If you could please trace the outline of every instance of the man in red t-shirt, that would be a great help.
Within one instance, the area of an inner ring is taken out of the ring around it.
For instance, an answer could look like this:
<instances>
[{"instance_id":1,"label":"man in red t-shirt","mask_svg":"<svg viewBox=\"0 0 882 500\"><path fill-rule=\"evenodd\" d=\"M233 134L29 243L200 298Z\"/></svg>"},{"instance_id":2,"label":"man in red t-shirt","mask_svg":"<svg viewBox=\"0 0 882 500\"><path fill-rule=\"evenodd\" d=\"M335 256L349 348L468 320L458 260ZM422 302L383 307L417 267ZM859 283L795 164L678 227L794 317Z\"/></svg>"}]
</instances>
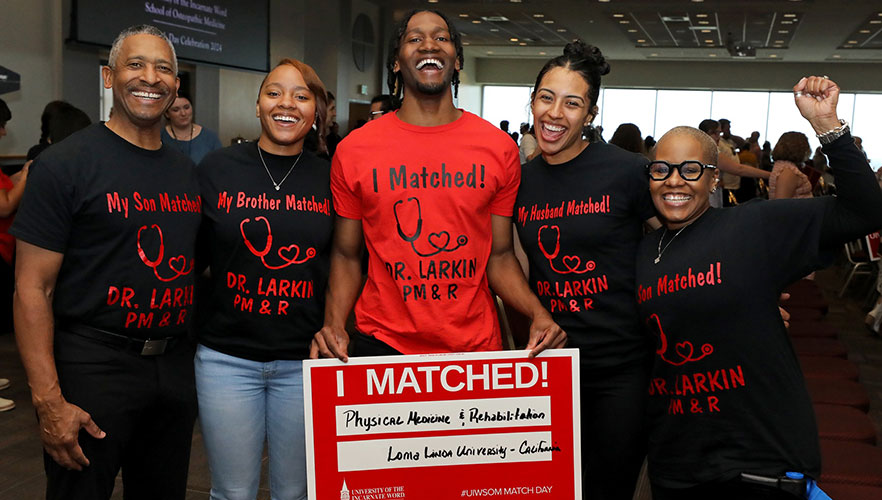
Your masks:
<instances>
[{"instance_id":1,"label":"man in red t-shirt","mask_svg":"<svg viewBox=\"0 0 882 500\"><path fill-rule=\"evenodd\" d=\"M323 329L315 334L310 355L346 359L350 340L344 325L357 296L355 354L403 354L494 350L503 348L494 301L488 285L508 303L532 319L528 348L531 356L546 348L562 347L567 337L529 289L513 251L511 215L520 180L518 148L505 133L475 115L454 107L450 85L456 86L463 62L460 36L442 13L418 10L405 18L393 35L393 48L388 64L390 89L405 92L401 109L361 127L340 143L332 162L331 183L337 219ZM368 278L360 296L362 244L369 250Z\"/></svg>"}]
</instances>

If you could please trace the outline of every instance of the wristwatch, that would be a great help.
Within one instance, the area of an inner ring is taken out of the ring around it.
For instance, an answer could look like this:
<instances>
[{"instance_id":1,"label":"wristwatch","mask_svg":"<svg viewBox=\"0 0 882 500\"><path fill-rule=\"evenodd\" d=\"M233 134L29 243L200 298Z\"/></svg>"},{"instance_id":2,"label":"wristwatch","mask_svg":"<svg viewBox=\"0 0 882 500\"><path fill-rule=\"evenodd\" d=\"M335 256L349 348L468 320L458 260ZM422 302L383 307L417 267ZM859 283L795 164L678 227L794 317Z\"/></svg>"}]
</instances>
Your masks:
<instances>
[{"instance_id":1,"label":"wristwatch","mask_svg":"<svg viewBox=\"0 0 882 500\"><path fill-rule=\"evenodd\" d=\"M827 145L833 142L837 139L850 132L848 123L845 120L839 119L840 125L828 131L821 134L817 134L816 136L822 145Z\"/></svg>"}]
</instances>

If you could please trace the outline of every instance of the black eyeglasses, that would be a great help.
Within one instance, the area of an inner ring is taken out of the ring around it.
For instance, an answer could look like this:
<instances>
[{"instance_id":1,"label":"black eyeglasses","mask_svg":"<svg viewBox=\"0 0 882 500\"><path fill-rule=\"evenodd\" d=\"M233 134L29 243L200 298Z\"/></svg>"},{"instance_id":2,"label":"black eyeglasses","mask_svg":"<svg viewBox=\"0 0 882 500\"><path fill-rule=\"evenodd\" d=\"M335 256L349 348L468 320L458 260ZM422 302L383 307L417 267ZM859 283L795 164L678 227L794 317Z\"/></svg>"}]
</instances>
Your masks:
<instances>
[{"instance_id":1,"label":"black eyeglasses","mask_svg":"<svg viewBox=\"0 0 882 500\"><path fill-rule=\"evenodd\" d=\"M662 181L667 179L676 168L681 178L688 181L696 181L701 177L705 169L714 169L718 167L711 165L707 165L697 161L687 161L677 164L672 164L665 161L653 161L646 166L647 171L651 179L657 181Z\"/></svg>"}]
</instances>

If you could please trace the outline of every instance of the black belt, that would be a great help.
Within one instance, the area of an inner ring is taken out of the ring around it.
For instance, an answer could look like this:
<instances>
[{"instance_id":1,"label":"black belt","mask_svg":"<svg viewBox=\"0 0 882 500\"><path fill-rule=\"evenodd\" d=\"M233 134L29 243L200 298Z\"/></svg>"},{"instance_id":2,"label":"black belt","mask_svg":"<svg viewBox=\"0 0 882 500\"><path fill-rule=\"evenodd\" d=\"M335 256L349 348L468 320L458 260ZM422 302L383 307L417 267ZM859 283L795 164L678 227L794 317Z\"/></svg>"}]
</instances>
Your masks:
<instances>
[{"instance_id":1,"label":"black belt","mask_svg":"<svg viewBox=\"0 0 882 500\"><path fill-rule=\"evenodd\" d=\"M58 329L80 336L88 338L126 350L133 352L142 356L157 356L171 350L174 346L183 336L145 339L134 338L82 324L64 324Z\"/></svg>"}]
</instances>

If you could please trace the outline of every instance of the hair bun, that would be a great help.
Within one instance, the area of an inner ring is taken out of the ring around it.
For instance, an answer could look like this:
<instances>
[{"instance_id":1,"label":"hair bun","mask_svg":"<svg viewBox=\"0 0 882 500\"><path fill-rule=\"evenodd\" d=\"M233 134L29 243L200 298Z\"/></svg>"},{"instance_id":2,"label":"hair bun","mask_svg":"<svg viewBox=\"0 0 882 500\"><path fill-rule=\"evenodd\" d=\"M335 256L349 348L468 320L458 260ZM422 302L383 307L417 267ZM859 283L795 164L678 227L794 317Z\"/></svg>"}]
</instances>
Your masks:
<instances>
[{"instance_id":1,"label":"hair bun","mask_svg":"<svg viewBox=\"0 0 882 500\"><path fill-rule=\"evenodd\" d=\"M580 39L576 39L565 46L563 55L578 60L595 67L599 75L603 76L610 72L610 66L606 61L601 51L598 47L592 45L586 44Z\"/></svg>"}]
</instances>

